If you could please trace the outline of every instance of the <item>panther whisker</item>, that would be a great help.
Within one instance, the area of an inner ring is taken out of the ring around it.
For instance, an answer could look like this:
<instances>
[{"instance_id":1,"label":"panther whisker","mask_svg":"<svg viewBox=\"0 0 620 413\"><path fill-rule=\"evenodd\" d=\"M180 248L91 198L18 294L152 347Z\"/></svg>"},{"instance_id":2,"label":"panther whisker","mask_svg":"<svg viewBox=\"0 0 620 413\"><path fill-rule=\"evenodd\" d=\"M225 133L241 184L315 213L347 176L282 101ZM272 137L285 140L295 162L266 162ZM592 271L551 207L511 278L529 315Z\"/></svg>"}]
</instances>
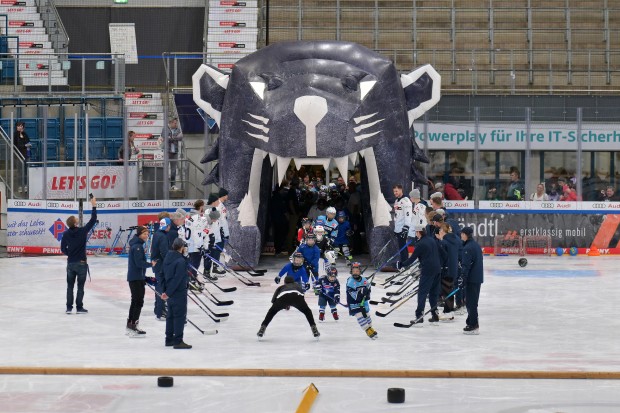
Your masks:
<instances>
[{"instance_id":1,"label":"panther whisker","mask_svg":"<svg viewBox=\"0 0 620 413\"><path fill-rule=\"evenodd\" d=\"M375 112L375 113L368 115L361 116L353 119L356 124L358 124L363 121L368 119L378 114L378 112Z\"/></svg>"},{"instance_id":2,"label":"panther whisker","mask_svg":"<svg viewBox=\"0 0 620 413\"><path fill-rule=\"evenodd\" d=\"M260 121L264 124L268 124L269 120L270 119L261 116L255 115L251 113L248 112L247 114L256 119Z\"/></svg>"},{"instance_id":3,"label":"panther whisker","mask_svg":"<svg viewBox=\"0 0 620 413\"><path fill-rule=\"evenodd\" d=\"M262 141L267 142L269 141L269 137L262 135L254 134L246 131L247 134Z\"/></svg>"},{"instance_id":4,"label":"panther whisker","mask_svg":"<svg viewBox=\"0 0 620 413\"><path fill-rule=\"evenodd\" d=\"M270 133L269 132L269 128L267 128L261 125L247 121L248 120L242 120L242 122L244 122L253 127L260 130L266 134Z\"/></svg>"},{"instance_id":5,"label":"panther whisker","mask_svg":"<svg viewBox=\"0 0 620 413\"><path fill-rule=\"evenodd\" d=\"M355 127L353 129L355 133L359 133L361 130L366 129L373 126L378 123L384 121L384 119L379 119L379 120L366 124Z\"/></svg>"}]
</instances>

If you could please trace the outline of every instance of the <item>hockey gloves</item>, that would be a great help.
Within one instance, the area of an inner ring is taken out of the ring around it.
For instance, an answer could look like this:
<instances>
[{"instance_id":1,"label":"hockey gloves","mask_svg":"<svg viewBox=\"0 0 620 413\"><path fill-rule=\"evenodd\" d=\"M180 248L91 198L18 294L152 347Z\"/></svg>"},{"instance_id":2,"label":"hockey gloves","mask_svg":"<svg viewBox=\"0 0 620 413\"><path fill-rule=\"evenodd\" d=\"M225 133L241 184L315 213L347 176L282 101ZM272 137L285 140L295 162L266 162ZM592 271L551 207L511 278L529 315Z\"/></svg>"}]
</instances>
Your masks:
<instances>
[{"instance_id":1,"label":"hockey gloves","mask_svg":"<svg viewBox=\"0 0 620 413\"><path fill-rule=\"evenodd\" d=\"M334 301L336 304L340 302L340 294L335 294L334 297Z\"/></svg>"},{"instance_id":2,"label":"hockey gloves","mask_svg":"<svg viewBox=\"0 0 620 413\"><path fill-rule=\"evenodd\" d=\"M402 230L399 234L400 237L405 240L407 239L409 230L409 226L403 226Z\"/></svg>"},{"instance_id":3,"label":"hockey gloves","mask_svg":"<svg viewBox=\"0 0 620 413\"><path fill-rule=\"evenodd\" d=\"M278 284L280 283L281 278L278 276L277 275L274 279L275 283Z\"/></svg>"},{"instance_id":4,"label":"hockey gloves","mask_svg":"<svg viewBox=\"0 0 620 413\"><path fill-rule=\"evenodd\" d=\"M145 277L145 280L146 284L153 286L156 286L157 282L155 277Z\"/></svg>"},{"instance_id":5,"label":"hockey gloves","mask_svg":"<svg viewBox=\"0 0 620 413\"><path fill-rule=\"evenodd\" d=\"M303 284L303 287L304 291L308 291L310 288L310 283L307 283L307 282Z\"/></svg>"}]
</instances>

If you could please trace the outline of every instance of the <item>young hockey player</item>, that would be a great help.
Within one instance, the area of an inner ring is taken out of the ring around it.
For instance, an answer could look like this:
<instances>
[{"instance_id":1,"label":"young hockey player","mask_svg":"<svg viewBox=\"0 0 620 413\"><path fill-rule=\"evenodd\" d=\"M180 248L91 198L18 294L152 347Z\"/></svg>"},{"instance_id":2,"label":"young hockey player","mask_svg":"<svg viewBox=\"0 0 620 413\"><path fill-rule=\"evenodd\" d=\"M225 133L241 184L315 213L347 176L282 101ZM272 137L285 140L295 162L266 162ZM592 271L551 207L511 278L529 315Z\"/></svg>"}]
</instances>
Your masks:
<instances>
[{"instance_id":1,"label":"young hockey player","mask_svg":"<svg viewBox=\"0 0 620 413\"><path fill-rule=\"evenodd\" d=\"M371 317L368 314L370 310L369 303L370 298L371 284L361 273L361 264L357 262L352 263L350 271L351 275L347 281L346 285L347 303L349 307L349 314L356 317L360 326L372 340L377 339L377 332L373 329Z\"/></svg>"},{"instance_id":2,"label":"young hockey player","mask_svg":"<svg viewBox=\"0 0 620 413\"><path fill-rule=\"evenodd\" d=\"M337 228L337 234L335 238L333 244L335 249L341 251L346 261L348 267L350 265L353 258L350 252L349 245L349 236L354 235L352 230L346 214L344 211L339 211L337 214L338 227Z\"/></svg>"},{"instance_id":3,"label":"young hockey player","mask_svg":"<svg viewBox=\"0 0 620 413\"><path fill-rule=\"evenodd\" d=\"M319 263L321 254L320 250L316 244L316 234L310 233L306 238L306 242L302 244L298 247L298 252L301 253L304 259L304 265L306 270L313 279L318 278L319 274Z\"/></svg>"},{"instance_id":4,"label":"young hockey player","mask_svg":"<svg viewBox=\"0 0 620 413\"><path fill-rule=\"evenodd\" d=\"M325 216L319 216L317 219L317 226L319 222L321 222L327 236L333 240L337 235L338 222L335 218L337 213L335 207L327 207Z\"/></svg>"},{"instance_id":5,"label":"young hockey player","mask_svg":"<svg viewBox=\"0 0 620 413\"><path fill-rule=\"evenodd\" d=\"M303 291L307 291L310 287L308 280L308 275L303 265L304 259L303 255L299 252L295 252L292 257L292 262L287 263L282 269L279 274L274 280L278 285L282 276L288 276L292 277L294 282L298 284L302 287Z\"/></svg>"},{"instance_id":6,"label":"young hockey player","mask_svg":"<svg viewBox=\"0 0 620 413\"><path fill-rule=\"evenodd\" d=\"M329 304L333 318L337 321L339 318L337 311L337 305L340 301L340 284L337 278L338 272L336 268L330 268L327 276L319 279L317 285L317 289L319 293L318 301L319 309L319 321L324 321L326 304Z\"/></svg>"},{"instance_id":7,"label":"young hockey player","mask_svg":"<svg viewBox=\"0 0 620 413\"><path fill-rule=\"evenodd\" d=\"M332 239L325 235L325 231L323 225L317 225L314 229L317 241L317 245L319 249L323 256L330 266L335 264L335 255L332 244ZM317 220L318 223L322 222Z\"/></svg>"},{"instance_id":8,"label":"young hockey player","mask_svg":"<svg viewBox=\"0 0 620 413\"><path fill-rule=\"evenodd\" d=\"M288 309L292 306L304 314L311 328L314 337L318 339L320 335L313 317L312 312L305 301L303 289L297 284L291 276L284 277L284 285L277 288L271 300L272 304L265 317L257 334L258 338L262 338L267 327L277 313L283 309Z\"/></svg>"},{"instance_id":9,"label":"young hockey player","mask_svg":"<svg viewBox=\"0 0 620 413\"><path fill-rule=\"evenodd\" d=\"M305 243L308 234L313 232L312 225L312 220L309 218L303 218L301 221L302 227L298 230L297 239L298 243L301 244Z\"/></svg>"}]
</instances>

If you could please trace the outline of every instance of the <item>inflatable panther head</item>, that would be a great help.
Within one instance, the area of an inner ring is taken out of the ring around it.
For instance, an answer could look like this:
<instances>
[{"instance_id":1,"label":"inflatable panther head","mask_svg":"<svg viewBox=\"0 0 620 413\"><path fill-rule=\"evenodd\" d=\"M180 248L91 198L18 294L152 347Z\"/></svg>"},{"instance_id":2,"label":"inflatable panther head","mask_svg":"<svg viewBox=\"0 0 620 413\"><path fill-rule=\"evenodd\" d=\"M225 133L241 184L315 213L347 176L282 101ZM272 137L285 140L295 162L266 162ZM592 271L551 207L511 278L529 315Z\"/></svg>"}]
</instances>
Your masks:
<instances>
[{"instance_id":1,"label":"inflatable panther head","mask_svg":"<svg viewBox=\"0 0 620 413\"><path fill-rule=\"evenodd\" d=\"M305 165L321 165L326 169L335 167L346 180L348 171L359 165L362 172L363 198L366 232L371 252L376 254L392 235L390 228L391 216L392 186L398 182L408 189L412 182L427 183L414 165L414 161L429 162L412 139L412 122L438 102L440 95L440 75L429 65L399 76L392 61L358 44L332 41L275 43L238 61L229 75L203 63L193 77L193 96L198 106L217 122L220 132L217 142L202 162L220 160L205 181L226 188L229 192L228 207L230 211L231 237L235 246L254 262L258 259L271 187L281 182L291 161L299 168Z\"/></svg>"}]
</instances>

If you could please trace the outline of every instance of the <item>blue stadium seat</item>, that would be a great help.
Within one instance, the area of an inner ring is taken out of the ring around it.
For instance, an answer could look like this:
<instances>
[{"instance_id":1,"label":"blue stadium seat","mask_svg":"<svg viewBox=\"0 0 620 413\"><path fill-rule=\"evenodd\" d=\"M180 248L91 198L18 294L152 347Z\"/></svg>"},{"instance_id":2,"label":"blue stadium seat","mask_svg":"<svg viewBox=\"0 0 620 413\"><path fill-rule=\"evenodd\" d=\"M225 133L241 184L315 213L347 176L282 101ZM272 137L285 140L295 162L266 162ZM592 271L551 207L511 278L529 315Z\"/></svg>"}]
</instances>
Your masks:
<instances>
[{"instance_id":1,"label":"blue stadium seat","mask_svg":"<svg viewBox=\"0 0 620 413\"><path fill-rule=\"evenodd\" d=\"M123 145L123 140L121 139L106 139L106 158L109 160L117 160L118 158L118 152L119 148Z\"/></svg>"},{"instance_id":2,"label":"blue stadium seat","mask_svg":"<svg viewBox=\"0 0 620 413\"><path fill-rule=\"evenodd\" d=\"M123 126L123 119L120 117L109 117L105 119L105 137L107 141L114 140L122 140L123 138L122 130Z\"/></svg>"}]
</instances>

